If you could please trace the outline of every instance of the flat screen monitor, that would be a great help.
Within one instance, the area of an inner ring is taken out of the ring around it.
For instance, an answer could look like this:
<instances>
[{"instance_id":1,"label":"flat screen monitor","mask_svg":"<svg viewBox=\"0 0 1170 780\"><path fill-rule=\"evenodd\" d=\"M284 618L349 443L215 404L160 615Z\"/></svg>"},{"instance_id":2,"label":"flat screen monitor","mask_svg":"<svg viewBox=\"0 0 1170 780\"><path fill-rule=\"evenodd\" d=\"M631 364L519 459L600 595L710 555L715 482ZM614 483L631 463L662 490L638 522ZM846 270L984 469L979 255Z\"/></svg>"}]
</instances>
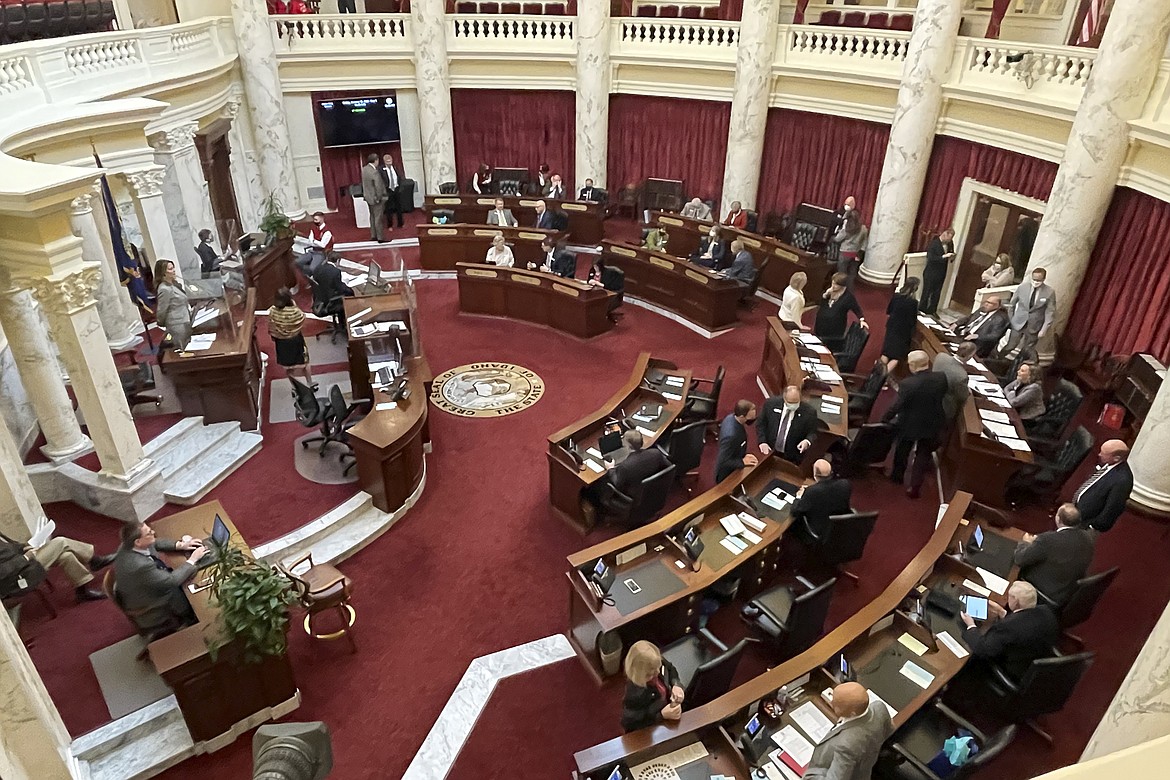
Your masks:
<instances>
[{"instance_id":1,"label":"flat screen monitor","mask_svg":"<svg viewBox=\"0 0 1170 780\"><path fill-rule=\"evenodd\" d=\"M980 525L976 525L973 535L974 547L981 549L984 542L984 532Z\"/></svg>"},{"instance_id":2,"label":"flat screen monitor","mask_svg":"<svg viewBox=\"0 0 1170 780\"><path fill-rule=\"evenodd\" d=\"M762 724L758 715L753 715L746 725L746 732L749 738L754 738L759 732Z\"/></svg>"},{"instance_id":3,"label":"flat screen monitor","mask_svg":"<svg viewBox=\"0 0 1170 780\"><path fill-rule=\"evenodd\" d=\"M369 96L317 101L317 113L323 148L333 148L366 145L400 141L400 133L396 99L393 93Z\"/></svg>"},{"instance_id":4,"label":"flat screen monitor","mask_svg":"<svg viewBox=\"0 0 1170 780\"><path fill-rule=\"evenodd\" d=\"M372 285L377 286L381 284L381 267L375 262L371 261L368 270L368 283Z\"/></svg>"}]
</instances>

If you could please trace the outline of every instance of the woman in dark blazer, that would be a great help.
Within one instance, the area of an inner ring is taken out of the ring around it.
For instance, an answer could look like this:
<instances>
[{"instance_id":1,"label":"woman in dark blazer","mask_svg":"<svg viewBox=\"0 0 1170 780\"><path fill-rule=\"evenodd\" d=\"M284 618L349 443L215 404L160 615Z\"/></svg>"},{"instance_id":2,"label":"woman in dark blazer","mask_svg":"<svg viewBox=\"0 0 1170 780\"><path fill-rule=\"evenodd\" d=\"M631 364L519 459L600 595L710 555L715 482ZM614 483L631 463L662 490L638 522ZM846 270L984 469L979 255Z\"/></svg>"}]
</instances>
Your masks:
<instances>
[{"instance_id":1,"label":"woman in dark blazer","mask_svg":"<svg viewBox=\"0 0 1170 780\"><path fill-rule=\"evenodd\" d=\"M621 721L624 731L631 732L667 720L677 721L680 716L684 692L679 685L679 678L676 670L668 661L664 660L658 648L648 641L639 641L632 645L625 660L624 669L628 681L623 702L623 709Z\"/></svg>"},{"instance_id":2,"label":"woman in dark blazer","mask_svg":"<svg viewBox=\"0 0 1170 780\"><path fill-rule=\"evenodd\" d=\"M919 312L918 302L915 297L919 287L919 279L911 277L891 299L887 308L888 317L880 360L886 368L887 377L893 374L899 362L904 361L909 351Z\"/></svg>"},{"instance_id":3,"label":"woman in dark blazer","mask_svg":"<svg viewBox=\"0 0 1170 780\"><path fill-rule=\"evenodd\" d=\"M837 273L832 278L830 286L824 293L818 303L813 332L830 351L837 352L842 348L848 323L848 314L853 311L863 329L869 330L861 308L851 290L847 288L848 280L847 274Z\"/></svg>"}]
</instances>

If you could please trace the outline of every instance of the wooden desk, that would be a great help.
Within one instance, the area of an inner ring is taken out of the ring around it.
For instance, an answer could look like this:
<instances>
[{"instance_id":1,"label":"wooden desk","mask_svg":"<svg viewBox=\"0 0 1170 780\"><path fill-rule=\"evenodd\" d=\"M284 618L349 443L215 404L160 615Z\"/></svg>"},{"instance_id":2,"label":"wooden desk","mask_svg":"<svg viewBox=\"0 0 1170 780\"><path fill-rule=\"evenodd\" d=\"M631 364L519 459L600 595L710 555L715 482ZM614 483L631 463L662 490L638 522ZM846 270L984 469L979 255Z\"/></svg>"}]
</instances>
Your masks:
<instances>
[{"instance_id":1,"label":"wooden desk","mask_svg":"<svg viewBox=\"0 0 1170 780\"><path fill-rule=\"evenodd\" d=\"M583 339L590 338L610 330L613 325L608 316L615 294L601 287L547 273L517 268L497 268L481 264L457 263L456 268L459 289L460 312L510 318L553 328Z\"/></svg>"},{"instance_id":2,"label":"wooden desk","mask_svg":"<svg viewBox=\"0 0 1170 780\"><path fill-rule=\"evenodd\" d=\"M604 203L565 200L559 201L537 197L519 196L438 195L425 197L424 208L427 215L426 222L431 222L431 216L436 209L454 211L454 223L482 224L487 218L487 213L493 209L497 196L504 201L504 207L510 210L521 226L534 226L536 222L535 204L543 199L548 209L564 211L568 218L568 232L573 243L590 245L600 242L603 236Z\"/></svg>"},{"instance_id":3,"label":"wooden desk","mask_svg":"<svg viewBox=\"0 0 1170 780\"><path fill-rule=\"evenodd\" d=\"M387 340L397 334L403 356L411 355L414 335L409 328L409 307L403 296L397 292L380 293L375 294L346 297L343 304L348 333L347 348L352 395L356 399L370 399L373 395L368 364L368 358L372 351L384 349ZM353 327L377 322L402 322L408 324L405 332L392 330L388 333L376 333L360 336L354 334ZM352 319L362 312L366 312L357 319Z\"/></svg>"},{"instance_id":4,"label":"wooden desk","mask_svg":"<svg viewBox=\"0 0 1170 780\"><path fill-rule=\"evenodd\" d=\"M540 264L546 259L540 243L547 238L557 239L561 234L556 231L531 228L516 228L477 224L463 224L443 225L423 224L418 227L420 263L423 270L438 271L455 271L457 263L475 263L484 264L487 253L495 236L501 233L512 249L516 267L524 268L529 262Z\"/></svg>"},{"instance_id":5,"label":"wooden desk","mask_svg":"<svg viewBox=\"0 0 1170 780\"><path fill-rule=\"evenodd\" d=\"M255 666L242 663L242 648L237 642L225 646L213 662L206 641L215 635L218 609L211 601L209 588L192 594L186 586L184 592L200 622L151 643L148 648L151 660L159 674L173 690L192 738L205 751L218 750L260 722L282 716L299 706L299 695L288 657L268 658ZM215 515L219 515L231 531L233 543L248 553L248 547L220 503L212 501L151 523L159 537L165 539L178 539L185 535L201 538L209 537ZM185 561L186 555L162 553L162 557L173 567Z\"/></svg>"},{"instance_id":6,"label":"wooden desk","mask_svg":"<svg viewBox=\"0 0 1170 780\"><path fill-rule=\"evenodd\" d=\"M652 436L646 438L644 447L653 446L671 429L684 408L691 379L690 371L679 371L672 362L651 358L649 351L640 354L626 383L616 391L601 408L548 436L549 492L553 511L560 519L583 533L592 529L586 522L580 507L580 492L606 476L584 465L587 450L596 447L606 420L615 415L622 416L635 411L644 403L663 404L664 412ZM660 375L682 377L681 398L673 400L642 384L644 379L653 379ZM572 451L568 446L571 439Z\"/></svg>"},{"instance_id":7,"label":"wooden desk","mask_svg":"<svg viewBox=\"0 0 1170 780\"><path fill-rule=\"evenodd\" d=\"M224 301L218 303L221 313L217 321L194 331L198 333L214 332L218 336L210 349L186 353L165 350L160 356L160 368L174 384L184 416L203 416L205 424L232 421L239 421L242 430L256 430L258 422L261 365L260 352L255 339L256 288L249 288L243 303L242 318L234 328Z\"/></svg>"},{"instance_id":8,"label":"wooden desk","mask_svg":"<svg viewBox=\"0 0 1170 780\"><path fill-rule=\"evenodd\" d=\"M710 331L720 330L738 324L737 304L745 288L734 280L725 278L709 269L671 255L625 243L602 241L602 255L607 263L621 269L625 275L625 293L665 308Z\"/></svg>"},{"instance_id":9,"label":"wooden desk","mask_svg":"<svg viewBox=\"0 0 1170 780\"><path fill-rule=\"evenodd\" d=\"M266 309L274 303L276 291L282 287L292 288L298 284L292 250L294 239L290 237L278 240L273 244L243 258L245 284L256 291L256 300L259 306Z\"/></svg>"},{"instance_id":10,"label":"wooden desk","mask_svg":"<svg viewBox=\"0 0 1170 780\"><path fill-rule=\"evenodd\" d=\"M1007 506L1004 492L1009 479L1023 466L1034 462L1033 453L1014 450L1008 446L983 435L983 424L979 411L985 409L1006 413L1016 430L1018 439L1027 440L1023 425L1015 409L1001 407L982 397L972 393L954 424L940 458L940 469L948 490L961 490L969 492L981 503L1003 508ZM941 352L951 353L946 344L958 342L956 338L928 327L921 322L917 323L914 339L915 345L926 352L932 359ZM967 365L968 374L993 382L998 381L991 372Z\"/></svg>"},{"instance_id":11,"label":"wooden desk","mask_svg":"<svg viewBox=\"0 0 1170 780\"><path fill-rule=\"evenodd\" d=\"M836 267L826 259L771 238L722 225L722 238L730 251L730 242L738 237L752 254L758 268L765 255L772 258L760 282L760 287L780 298L794 272L803 271L808 275L808 281L804 291L807 300L816 301L827 287ZM702 237L708 234L712 222L685 218L675 213L651 212L651 222L668 229L671 250L688 257L697 251Z\"/></svg>"},{"instance_id":12,"label":"wooden desk","mask_svg":"<svg viewBox=\"0 0 1170 780\"><path fill-rule=\"evenodd\" d=\"M839 372L838 366L832 354L819 353L800 344L793 337L792 332L786 329L779 317L767 317L762 358L758 377L768 397L781 394L786 386L794 384L802 388L803 396L816 408L818 416L831 436L840 438L848 436L848 392L844 383L833 385L817 380L811 372L801 367L801 359L816 360ZM829 396L841 399L841 413L833 415L821 411L821 396ZM802 462L810 465L824 451L819 442L812 457L806 456ZM825 441L825 448L831 442Z\"/></svg>"},{"instance_id":13,"label":"wooden desk","mask_svg":"<svg viewBox=\"0 0 1170 780\"><path fill-rule=\"evenodd\" d=\"M654 522L569 556L569 639L582 663L599 683L604 679L596 644L602 633L618 632L626 649L636 640L647 639L663 646L693 631L695 612L706 589L735 570L747 570L736 599L749 599L767 585L779 562L779 540L791 523L790 505L783 510L756 511L732 497L742 483L747 493L757 500L775 479L798 487L806 482L796 466L778 458L766 458L758 466L730 478ZM727 535L718 520L740 511L757 518L768 527L758 534L762 540L736 556L719 543ZM618 575L611 592L623 599L614 605L601 604L589 587L584 572L590 571L597 560L602 558ZM704 544L697 572L676 539L686 523L702 515L698 528ZM615 557L645 544L644 553L619 565ZM622 585L630 577L643 586L636 598Z\"/></svg>"}]
</instances>

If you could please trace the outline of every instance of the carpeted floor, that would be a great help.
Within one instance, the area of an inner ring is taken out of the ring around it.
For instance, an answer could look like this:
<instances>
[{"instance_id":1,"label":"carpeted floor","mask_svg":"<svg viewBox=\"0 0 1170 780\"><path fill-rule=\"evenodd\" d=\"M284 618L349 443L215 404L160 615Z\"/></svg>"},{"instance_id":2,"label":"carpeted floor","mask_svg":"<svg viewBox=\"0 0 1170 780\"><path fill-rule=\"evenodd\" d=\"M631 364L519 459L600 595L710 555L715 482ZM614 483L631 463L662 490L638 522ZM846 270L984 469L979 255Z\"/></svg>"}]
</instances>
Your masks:
<instances>
[{"instance_id":1,"label":"carpeted floor","mask_svg":"<svg viewBox=\"0 0 1170 780\"><path fill-rule=\"evenodd\" d=\"M434 372L483 359L515 363L539 373L548 387L541 401L522 413L499 419L430 414L434 451L428 458L428 485L419 503L392 531L341 566L355 582L358 653L351 656L341 644L314 644L296 631L290 649L304 703L290 720L324 720L332 727L337 778L399 778L473 658L566 629L565 556L607 536L602 530L585 539L550 516L544 454L547 434L598 407L627 376L637 354L644 349L708 377L725 364L724 408L740 397L759 399L754 375L762 352L763 321L775 308L764 302L734 330L711 341L645 310L630 306L614 331L587 343L538 327L458 314L456 285L447 280L418 282L421 337ZM1159 526L1128 515L1100 543L1094 570L1120 563L1124 570L1083 635L1100 655L1066 712L1047 721L1058 741L1052 752L1027 734L985 778L1020 779L1075 760L1170 594L1170 583L1152 584L1137 572L1161 569L1170 547ZM573 659L500 684L450 777L567 778L573 752L619 733L616 711L620 688L597 689ZM129 625L111 604L65 606L60 586L61 617L51 621L29 609L21 628L37 665L72 734L82 733L105 721L104 702L86 659L90 652L130 635ZM292 441L306 432L294 423L264 426L265 448L214 491L250 542L262 542L317 516L352 493L353 487L314 485L296 475L289 458ZM861 586L842 585L830 618L837 623L883 588L931 532L934 505L926 499L915 503L877 474L854 487L857 506L881 509L881 520L858 570ZM163 775L168 778L246 777L250 763L250 741L246 736L222 751L193 759ZM111 522L65 504L47 508L64 532L111 546ZM881 342L886 293L863 288L858 293L875 329L860 366L873 362ZM1028 511L1018 517L1021 526L1038 531L1048 522L1041 511ZM711 486L714 446L705 453L700 490ZM715 633L735 631L735 617L716 616ZM745 659L744 674L759 673L767 659ZM272 354L265 327L257 329L262 348ZM283 372L270 362L269 381L283 381ZM413 265L417 250L402 252ZM323 373L341 366L316 366Z\"/></svg>"}]
</instances>

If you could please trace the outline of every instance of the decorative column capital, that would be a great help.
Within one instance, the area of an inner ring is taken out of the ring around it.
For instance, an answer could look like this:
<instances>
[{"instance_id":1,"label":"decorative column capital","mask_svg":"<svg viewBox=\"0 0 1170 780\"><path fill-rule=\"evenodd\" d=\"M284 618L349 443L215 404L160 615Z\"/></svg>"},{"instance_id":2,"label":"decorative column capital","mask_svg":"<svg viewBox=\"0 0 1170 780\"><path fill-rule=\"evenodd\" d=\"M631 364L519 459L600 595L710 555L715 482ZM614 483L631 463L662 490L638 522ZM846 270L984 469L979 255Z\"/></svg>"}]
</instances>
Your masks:
<instances>
[{"instance_id":1,"label":"decorative column capital","mask_svg":"<svg viewBox=\"0 0 1170 780\"><path fill-rule=\"evenodd\" d=\"M198 122L188 122L152 135L147 139L151 147L159 152L168 153L175 153L193 146L195 137L198 133Z\"/></svg>"},{"instance_id":2,"label":"decorative column capital","mask_svg":"<svg viewBox=\"0 0 1170 780\"><path fill-rule=\"evenodd\" d=\"M71 212L72 216L79 217L92 213L92 202L93 198L97 197L96 193L88 193L75 197L71 202Z\"/></svg>"},{"instance_id":3,"label":"decorative column capital","mask_svg":"<svg viewBox=\"0 0 1170 780\"><path fill-rule=\"evenodd\" d=\"M242 101L241 97L233 95L224 106L222 114L224 117L234 121L240 112L242 105Z\"/></svg>"},{"instance_id":4,"label":"decorative column capital","mask_svg":"<svg viewBox=\"0 0 1170 780\"><path fill-rule=\"evenodd\" d=\"M97 303L93 293L100 282L100 268L95 264L87 264L87 266L76 272L58 278L41 277L29 278L28 282L35 296L48 315L70 315Z\"/></svg>"},{"instance_id":5,"label":"decorative column capital","mask_svg":"<svg viewBox=\"0 0 1170 780\"><path fill-rule=\"evenodd\" d=\"M135 197L139 199L160 196L162 192L162 183L165 177L165 169L159 168L128 172L123 174Z\"/></svg>"}]
</instances>

